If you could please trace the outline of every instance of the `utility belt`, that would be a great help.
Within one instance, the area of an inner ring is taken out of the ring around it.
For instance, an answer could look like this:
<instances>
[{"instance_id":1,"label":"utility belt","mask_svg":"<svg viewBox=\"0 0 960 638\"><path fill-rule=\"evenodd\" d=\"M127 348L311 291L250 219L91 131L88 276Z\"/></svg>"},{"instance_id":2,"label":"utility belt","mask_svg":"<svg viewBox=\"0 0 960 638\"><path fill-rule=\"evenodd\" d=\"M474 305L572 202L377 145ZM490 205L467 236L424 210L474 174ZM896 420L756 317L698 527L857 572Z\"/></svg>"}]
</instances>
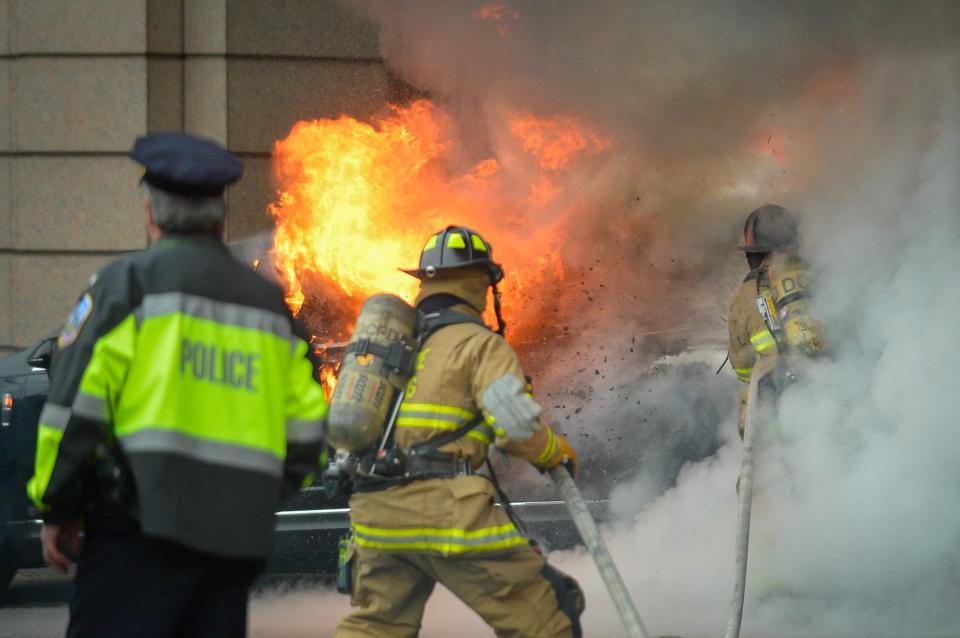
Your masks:
<instances>
[{"instance_id":1,"label":"utility belt","mask_svg":"<svg viewBox=\"0 0 960 638\"><path fill-rule=\"evenodd\" d=\"M358 471L353 481L353 491L360 493L378 491L413 481L474 475L475 472L469 460L453 453L441 452L430 447L422 448L416 446L407 449L395 448L384 452L369 465L370 472Z\"/></svg>"}]
</instances>

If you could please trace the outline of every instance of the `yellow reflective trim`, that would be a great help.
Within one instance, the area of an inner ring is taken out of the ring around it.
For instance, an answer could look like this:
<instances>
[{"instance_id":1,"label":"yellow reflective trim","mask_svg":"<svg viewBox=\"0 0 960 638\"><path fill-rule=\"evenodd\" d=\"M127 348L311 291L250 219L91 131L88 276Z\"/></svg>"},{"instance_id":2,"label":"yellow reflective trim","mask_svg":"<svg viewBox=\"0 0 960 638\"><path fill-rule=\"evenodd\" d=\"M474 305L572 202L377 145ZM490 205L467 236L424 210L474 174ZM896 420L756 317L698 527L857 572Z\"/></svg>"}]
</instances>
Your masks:
<instances>
[{"instance_id":1,"label":"yellow reflective trim","mask_svg":"<svg viewBox=\"0 0 960 638\"><path fill-rule=\"evenodd\" d=\"M436 248L438 240L438 236L434 235L429 238L423 248L421 252L425 252Z\"/></svg>"},{"instance_id":2,"label":"yellow reflective trim","mask_svg":"<svg viewBox=\"0 0 960 638\"><path fill-rule=\"evenodd\" d=\"M456 554L495 550L526 544L526 540L520 534L512 523L473 530L467 530L459 528L376 528L353 522L354 540L358 546L377 549L435 551L445 554Z\"/></svg>"},{"instance_id":3,"label":"yellow reflective trim","mask_svg":"<svg viewBox=\"0 0 960 638\"><path fill-rule=\"evenodd\" d=\"M735 371L739 379L743 381L749 381L752 373L753 367L747 368L735 368Z\"/></svg>"},{"instance_id":4,"label":"yellow reflective trim","mask_svg":"<svg viewBox=\"0 0 960 638\"><path fill-rule=\"evenodd\" d=\"M462 426L465 422L457 422L444 420L439 418L421 417L398 416L396 423L396 427L418 427L427 428L445 431L452 431L457 429ZM465 436L478 441L484 444L492 443L491 428L485 424L481 424L469 431Z\"/></svg>"},{"instance_id":5,"label":"yellow reflective trim","mask_svg":"<svg viewBox=\"0 0 960 638\"><path fill-rule=\"evenodd\" d=\"M489 445L492 441L491 437L481 430L474 429L470 431L466 434L466 437L475 440L484 445Z\"/></svg>"},{"instance_id":6,"label":"yellow reflective trim","mask_svg":"<svg viewBox=\"0 0 960 638\"><path fill-rule=\"evenodd\" d=\"M542 465L551 460L557 450L557 442L556 437L552 429L547 429L548 439L543 451L541 453L534 461L534 465Z\"/></svg>"},{"instance_id":7,"label":"yellow reflective trim","mask_svg":"<svg viewBox=\"0 0 960 638\"><path fill-rule=\"evenodd\" d=\"M478 251L484 252L488 252L488 248L481 238L477 235L471 233L471 242L474 249Z\"/></svg>"},{"instance_id":8,"label":"yellow reflective trim","mask_svg":"<svg viewBox=\"0 0 960 638\"><path fill-rule=\"evenodd\" d=\"M464 238L459 232L455 232L448 235L447 240L447 247L449 248L462 249L466 248L466 244Z\"/></svg>"},{"instance_id":9,"label":"yellow reflective trim","mask_svg":"<svg viewBox=\"0 0 960 638\"><path fill-rule=\"evenodd\" d=\"M402 402L399 413L402 415L405 412L435 412L439 414L445 414L457 416L468 420L474 418L475 414L465 409L455 406L451 406L439 404L425 403Z\"/></svg>"},{"instance_id":10,"label":"yellow reflective trim","mask_svg":"<svg viewBox=\"0 0 960 638\"><path fill-rule=\"evenodd\" d=\"M493 416L485 416L484 423L491 428L496 435L501 437L506 436L506 431L502 428L495 426L496 420Z\"/></svg>"},{"instance_id":11,"label":"yellow reflective trim","mask_svg":"<svg viewBox=\"0 0 960 638\"><path fill-rule=\"evenodd\" d=\"M402 542L374 541L355 536L354 541L359 546L372 549L391 550L403 550L436 551L448 555L499 550L520 545L526 545L527 541L522 537L518 536L473 546L466 546L449 543L422 541L406 543Z\"/></svg>"},{"instance_id":12,"label":"yellow reflective trim","mask_svg":"<svg viewBox=\"0 0 960 638\"><path fill-rule=\"evenodd\" d=\"M440 535L447 536L451 538L470 539L485 537L516 531L515 526L511 523L472 530L460 528L381 528L369 526L359 523L353 523L354 529L364 534L399 537L411 537L429 535L433 536Z\"/></svg>"},{"instance_id":13,"label":"yellow reflective trim","mask_svg":"<svg viewBox=\"0 0 960 638\"><path fill-rule=\"evenodd\" d=\"M772 347L776 346L776 341L775 339L768 329L763 329L750 337L751 342L754 346L758 353L761 353Z\"/></svg>"},{"instance_id":14,"label":"yellow reflective trim","mask_svg":"<svg viewBox=\"0 0 960 638\"><path fill-rule=\"evenodd\" d=\"M775 340L771 339L772 340L761 342L754 345L758 353L762 353L771 348L776 346Z\"/></svg>"},{"instance_id":15,"label":"yellow reflective trim","mask_svg":"<svg viewBox=\"0 0 960 638\"><path fill-rule=\"evenodd\" d=\"M396 423L397 427L426 427L443 430L456 430L461 424L457 422L444 420L439 418L425 417L398 416Z\"/></svg>"}]
</instances>

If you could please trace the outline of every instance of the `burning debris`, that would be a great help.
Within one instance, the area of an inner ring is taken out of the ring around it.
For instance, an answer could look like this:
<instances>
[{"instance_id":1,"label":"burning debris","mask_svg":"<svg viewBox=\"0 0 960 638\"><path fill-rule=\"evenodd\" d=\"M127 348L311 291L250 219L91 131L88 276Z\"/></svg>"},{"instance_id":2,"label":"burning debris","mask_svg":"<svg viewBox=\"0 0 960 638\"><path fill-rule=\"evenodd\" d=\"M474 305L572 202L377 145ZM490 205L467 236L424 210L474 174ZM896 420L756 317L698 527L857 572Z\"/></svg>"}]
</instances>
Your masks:
<instances>
[{"instance_id":1,"label":"burning debris","mask_svg":"<svg viewBox=\"0 0 960 638\"><path fill-rule=\"evenodd\" d=\"M288 303L311 327L319 343L340 342L349 336L358 307L368 295L386 290L412 302L417 281L398 270L415 264L423 237L452 222L474 227L491 237L496 257L511 274L504 284L507 321L518 341L537 341L560 329L551 318L550 290L564 280L565 268L561 252L567 227L573 221L575 210L561 201L565 171L581 157L604 153L611 144L586 123L569 116L538 118L529 114L510 115L508 125L514 136L514 164L506 171L497 157L484 157L458 173L450 168L457 145L453 122L443 109L424 99L405 106L390 106L389 113L372 124L347 117L296 123L288 137L276 144L276 171L281 191L277 202L269 207L276 220L274 260L288 291Z\"/></svg>"}]
</instances>

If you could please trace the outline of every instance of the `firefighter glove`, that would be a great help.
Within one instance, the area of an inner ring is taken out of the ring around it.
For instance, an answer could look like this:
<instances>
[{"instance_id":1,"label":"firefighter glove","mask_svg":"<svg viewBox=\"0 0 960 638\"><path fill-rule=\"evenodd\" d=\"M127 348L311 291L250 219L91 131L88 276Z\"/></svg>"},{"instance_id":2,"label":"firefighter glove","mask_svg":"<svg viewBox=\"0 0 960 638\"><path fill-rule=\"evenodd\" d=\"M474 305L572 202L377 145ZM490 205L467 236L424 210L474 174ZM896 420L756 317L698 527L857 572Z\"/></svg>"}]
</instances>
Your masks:
<instances>
[{"instance_id":1,"label":"firefighter glove","mask_svg":"<svg viewBox=\"0 0 960 638\"><path fill-rule=\"evenodd\" d=\"M556 433L551 430L547 448L544 452L547 460L542 463L536 463L537 467L543 471L547 471L562 464L566 466L570 472L572 476L576 476L577 462L576 452L562 435Z\"/></svg>"}]
</instances>

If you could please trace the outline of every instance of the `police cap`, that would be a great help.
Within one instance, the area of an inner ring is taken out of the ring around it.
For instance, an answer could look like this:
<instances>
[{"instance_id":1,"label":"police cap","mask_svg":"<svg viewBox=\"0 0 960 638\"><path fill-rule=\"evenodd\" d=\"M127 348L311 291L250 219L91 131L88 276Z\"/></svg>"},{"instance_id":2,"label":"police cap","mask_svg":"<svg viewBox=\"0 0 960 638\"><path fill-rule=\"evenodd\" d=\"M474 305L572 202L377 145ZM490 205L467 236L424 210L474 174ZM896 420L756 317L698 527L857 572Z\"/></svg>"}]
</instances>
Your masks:
<instances>
[{"instance_id":1,"label":"police cap","mask_svg":"<svg viewBox=\"0 0 960 638\"><path fill-rule=\"evenodd\" d=\"M160 132L138 137L129 156L144 167L143 180L151 185L164 190L188 196L209 197L221 195L226 186L238 180L243 172L243 164L239 158L211 140L179 132Z\"/></svg>"}]
</instances>

